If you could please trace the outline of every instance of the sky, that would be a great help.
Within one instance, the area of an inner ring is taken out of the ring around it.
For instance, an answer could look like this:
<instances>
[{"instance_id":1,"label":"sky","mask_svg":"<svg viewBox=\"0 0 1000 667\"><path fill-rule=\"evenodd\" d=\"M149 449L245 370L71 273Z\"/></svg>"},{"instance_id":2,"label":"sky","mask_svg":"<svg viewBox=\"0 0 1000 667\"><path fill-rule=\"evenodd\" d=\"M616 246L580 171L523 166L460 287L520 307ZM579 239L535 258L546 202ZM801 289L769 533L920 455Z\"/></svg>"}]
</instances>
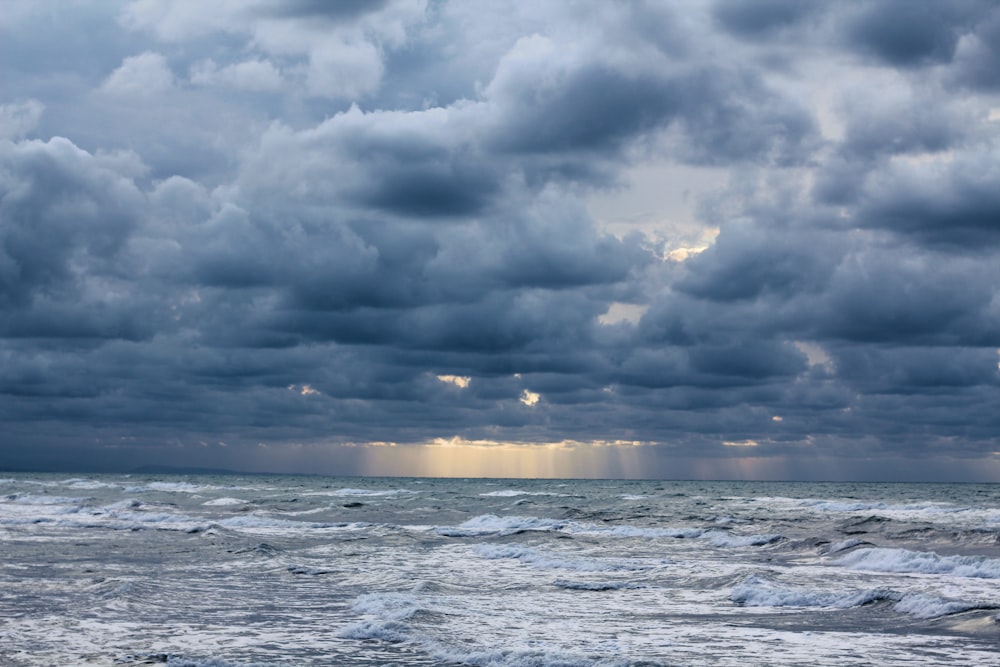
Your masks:
<instances>
[{"instance_id":1,"label":"sky","mask_svg":"<svg viewBox=\"0 0 1000 667\"><path fill-rule=\"evenodd\" d=\"M729 0L679 1L215 0L60 1L5 0L0 24L0 469L122 471L148 465L353 475L950 481L1000 481L1000 2L993 0Z\"/></svg>"}]
</instances>

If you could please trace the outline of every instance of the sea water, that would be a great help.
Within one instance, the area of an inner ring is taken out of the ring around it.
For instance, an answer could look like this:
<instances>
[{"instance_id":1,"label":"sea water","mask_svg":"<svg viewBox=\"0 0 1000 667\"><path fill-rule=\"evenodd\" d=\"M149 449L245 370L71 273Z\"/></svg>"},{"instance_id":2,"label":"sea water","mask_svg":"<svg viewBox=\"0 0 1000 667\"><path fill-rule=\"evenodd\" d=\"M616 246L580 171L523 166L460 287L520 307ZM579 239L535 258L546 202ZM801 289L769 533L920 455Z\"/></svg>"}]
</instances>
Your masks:
<instances>
[{"instance_id":1,"label":"sea water","mask_svg":"<svg viewBox=\"0 0 1000 667\"><path fill-rule=\"evenodd\" d=\"M364 479L264 476L82 476L15 474L0 479L0 665L166 665L179 666L324 665L624 666L629 665L1000 665L1000 485L858 484L536 480Z\"/></svg>"}]
</instances>

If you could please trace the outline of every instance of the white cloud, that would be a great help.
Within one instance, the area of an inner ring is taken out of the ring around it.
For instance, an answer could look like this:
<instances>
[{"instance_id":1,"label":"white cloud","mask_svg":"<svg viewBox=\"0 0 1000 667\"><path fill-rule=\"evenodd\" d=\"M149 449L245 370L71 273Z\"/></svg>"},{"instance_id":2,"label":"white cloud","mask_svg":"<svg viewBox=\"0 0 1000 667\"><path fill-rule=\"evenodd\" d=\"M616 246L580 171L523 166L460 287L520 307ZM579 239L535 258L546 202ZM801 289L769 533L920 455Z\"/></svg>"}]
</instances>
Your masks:
<instances>
[{"instance_id":1,"label":"white cloud","mask_svg":"<svg viewBox=\"0 0 1000 667\"><path fill-rule=\"evenodd\" d=\"M268 60L249 60L221 67L210 59L198 63L191 68L190 79L193 84L203 86L219 86L254 92L274 92L279 90L283 87L284 83L281 71Z\"/></svg>"},{"instance_id":2,"label":"white cloud","mask_svg":"<svg viewBox=\"0 0 1000 667\"><path fill-rule=\"evenodd\" d=\"M613 302L607 311L597 319L601 324L610 325L626 322L632 324L638 323L642 316L648 309L648 305L619 302Z\"/></svg>"},{"instance_id":3,"label":"white cloud","mask_svg":"<svg viewBox=\"0 0 1000 667\"><path fill-rule=\"evenodd\" d=\"M519 399L522 404L529 406L533 406L539 403L541 396L537 393L526 389L522 391Z\"/></svg>"},{"instance_id":4,"label":"white cloud","mask_svg":"<svg viewBox=\"0 0 1000 667\"><path fill-rule=\"evenodd\" d=\"M364 41L350 42L332 41L317 47L311 51L307 76L307 86L309 93L315 96L336 99L355 99L374 92L378 89L383 73L383 65L381 56L377 48L369 42Z\"/></svg>"},{"instance_id":5,"label":"white cloud","mask_svg":"<svg viewBox=\"0 0 1000 667\"><path fill-rule=\"evenodd\" d=\"M463 389L468 387L471 382L471 377L466 376L444 375L436 375L438 380L444 383L452 384Z\"/></svg>"},{"instance_id":6,"label":"white cloud","mask_svg":"<svg viewBox=\"0 0 1000 667\"><path fill-rule=\"evenodd\" d=\"M246 27L246 21L239 20L252 5L244 0L214 0L210 3L199 0L137 0L124 7L119 17L120 23L128 29L152 31L161 41L177 42L199 37L218 31L234 31Z\"/></svg>"},{"instance_id":7,"label":"white cloud","mask_svg":"<svg viewBox=\"0 0 1000 667\"><path fill-rule=\"evenodd\" d=\"M127 57L123 60L122 65L111 73L101 86L101 91L110 95L124 97L140 97L161 94L168 91L174 87L174 76L163 55L148 51L138 55Z\"/></svg>"},{"instance_id":8,"label":"white cloud","mask_svg":"<svg viewBox=\"0 0 1000 667\"><path fill-rule=\"evenodd\" d=\"M29 99L24 101L0 105L0 139L12 140L22 138L31 132L37 127L44 109L44 105L36 99Z\"/></svg>"}]
</instances>

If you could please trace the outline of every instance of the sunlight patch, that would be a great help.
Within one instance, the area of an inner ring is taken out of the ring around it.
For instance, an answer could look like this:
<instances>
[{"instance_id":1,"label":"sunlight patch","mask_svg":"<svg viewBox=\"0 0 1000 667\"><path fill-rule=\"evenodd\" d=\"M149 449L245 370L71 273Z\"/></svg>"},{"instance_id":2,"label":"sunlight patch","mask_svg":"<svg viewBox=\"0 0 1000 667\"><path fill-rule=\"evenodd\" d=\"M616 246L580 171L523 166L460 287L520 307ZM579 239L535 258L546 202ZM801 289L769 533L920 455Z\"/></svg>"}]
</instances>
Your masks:
<instances>
[{"instance_id":1,"label":"sunlight patch","mask_svg":"<svg viewBox=\"0 0 1000 667\"><path fill-rule=\"evenodd\" d=\"M520 399L519 397L520 402L528 406L534 406L539 402L541 397L539 394L526 389L521 392Z\"/></svg>"},{"instance_id":2,"label":"sunlight patch","mask_svg":"<svg viewBox=\"0 0 1000 667\"><path fill-rule=\"evenodd\" d=\"M298 393L303 396L316 395L320 395L321 393L308 384L297 385L291 384L293 385L288 385L287 389Z\"/></svg>"},{"instance_id":3,"label":"sunlight patch","mask_svg":"<svg viewBox=\"0 0 1000 667\"><path fill-rule=\"evenodd\" d=\"M714 244L720 232L719 227L711 227L703 230L699 236L694 242L674 244L670 243L664 244L661 259L663 261L683 262L692 257L700 254L706 250Z\"/></svg>"},{"instance_id":4,"label":"sunlight patch","mask_svg":"<svg viewBox=\"0 0 1000 667\"><path fill-rule=\"evenodd\" d=\"M470 384L472 378L467 376L445 375L437 375L436 377L440 382L452 384L462 389L467 388Z\"/></svg>"}]
</instances>

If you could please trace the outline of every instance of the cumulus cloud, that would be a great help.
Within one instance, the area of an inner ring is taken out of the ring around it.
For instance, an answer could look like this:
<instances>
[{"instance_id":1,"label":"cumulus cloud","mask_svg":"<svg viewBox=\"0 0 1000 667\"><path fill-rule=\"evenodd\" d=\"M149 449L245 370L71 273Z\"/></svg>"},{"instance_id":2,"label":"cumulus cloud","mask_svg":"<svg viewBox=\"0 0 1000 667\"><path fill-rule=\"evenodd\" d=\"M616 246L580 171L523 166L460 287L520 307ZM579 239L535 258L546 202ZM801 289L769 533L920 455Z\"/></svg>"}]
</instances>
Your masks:
<instances>
[{"instance_id":1,"label":"cumulus cloud","mask_svg":"<svg viewBox=\"0 0 1000 667\"><path fill-rule=\"evenodd\" d=\"M111 73L101 86L101 91L109 95L126 98L151 96L163 94L169 91L174 85L174 76L164 55L148 51L138 55L126 57L120 66Z\"/></svg>"},{"instance_id":2,"label":"cumulus cloud","mask_svg":"<svg viewBox=\"0 0 1000 667\"><path fill-rule=\"evenodd\" d=\"M44 110L44 105L36 99L31 99L24 101L0 105L0 139L12 140L21 138L32 132L37 126Z\"/></svg>"},{"instance_id":3,"label":"cumulus cloud","mask_svg":"<svg viewBox=\"0 0 1000 667\"><path fill-rule=\"evenodd\" d=\"M107 469L161 460L168 446L198 462L238 467L242 448L268 443L261 465L280 470L287 443L310 443L309 471L323 466L323 447L372 443L645 443L651 461L700 460L708 476L718 462L749 455L800 472L819 456L857 477L863 459L922 461L928 474L956 457L989 467L997 447L1000 330L996 89L991 69L999 11L989 2L862 2L839 5L721 0L666 7L652 3L541 4L241 2L142 0L87 16L111 37L87 59L46 60L53 89L19 68L0 112L6 135L0 142L0 407L0 466L81 465L97 460ZM663 199L647 184L652 209L698 181L681 220L668 205L633 224L613 210L641 175L662 174ZM231 446L210 454L194 443L221 438ZM23 52L51 47L40 32ZM3 30L37 20L27 10ZM701 239L680 248L663 245L669 239Z\"/></svg>"},{"instance_id":4,"label":"cumulus cloud","mask_svg":"<svg viewBox=\"0 0 1000 667\"><path fill-rule=\"evenodd\" d=\"M249 60L225 66L220 68L215 62L210 59L193 65L190 72L190 79L193 84L209 86L217 85L254 92L272 92L280 90L284 84L282 74L271 62L264 60Z\"/></svg>"}]
</instances>

